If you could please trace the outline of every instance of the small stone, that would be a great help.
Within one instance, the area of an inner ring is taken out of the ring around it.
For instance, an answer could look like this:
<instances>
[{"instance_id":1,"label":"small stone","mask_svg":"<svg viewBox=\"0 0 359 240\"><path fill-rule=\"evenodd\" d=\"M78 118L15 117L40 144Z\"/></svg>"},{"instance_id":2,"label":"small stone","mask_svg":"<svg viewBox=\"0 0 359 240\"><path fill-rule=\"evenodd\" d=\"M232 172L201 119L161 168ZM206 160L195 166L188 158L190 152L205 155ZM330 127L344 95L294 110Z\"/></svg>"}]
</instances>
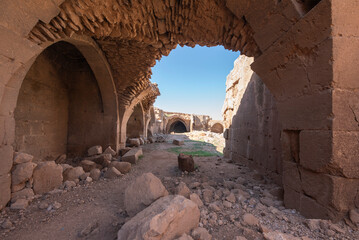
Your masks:
<instances>
[{"instance_id":1,"label":"small stone","mask_svg":"<svg viewBox=\"0 0 359 240\"><path fill-rule=\"evenodd\" d=\"M130 146L133 147L140 147L141 143L139 138L130 138L128 141Z\"/></svg>"},{"instance_id":2,"label":"small stone","mask_svg":"<svg viewBox=\"0 0 359 240\"><path fill-rule=\"evenodd\" d=\"M1 225L2 228L5 229L11 229L13 226L12 222L10 220L6 219Z\"/></svg>"},{"instance_id":3,"label":"small stone","mask_svg":"<svg viewBox=\"0 0 359 240\"><path fill-rule=\"evenodd\" d=\"M16 200L16 202L12 203L10 207L11 209L16 210L22 210L26 208L28 206L29 202L27 199L20 199Z\"/></svg>"},{"instance_id":4,"label":"small stone","mask_svg":"<svg viewBox=\"0 0 359 240\"><path fill-rule=\"evenodd\" d=\"M178 186L176 188L176 193L177 195L181 195L187 198L191 197L190 196L190 192L191 193L189 189L185 183L184 182L180 182Z\"/></svg>"},{"instance_id":5,"label":"small stone","mask_svg":"<svg viewBox=\"0 0 359 240\"><path fill-rule=\"evenodd\" d=\"M110 146L106 148L104 152L104 154L111 154L113 157L116 156L116 151L115 151L110 147L112 146Z\"/></svg>"},{"instance_id":6,"label":"small stone","mask_svg":"<svg viewBox=\"0 0 359 240\"><path fill-rule=\"evenodd\" d=\"M92 156L102 154L102 146L96 145L98 146L94 146L88 149L88 156Z\"/></svg>"},{"instance_id":7,"label":"small stone","mask_svg":"<svg viewBox=\"0 0 359 240\"><path fill-rule=\"evenodd\" d=\"M184 145L184 141L175 139L174 141L173 139L173 144L176 145L180 146L183 145Z\"/></svg>"},{"instance_id":8,"label":"small stone","mask_svg":"<svg viewBox=\"0 0 359 240\"><path fill-rule=\"evenodd\" d=\"M27 163L23 163L17 164L12 172L12 185L18 185L24 183L30 179L32 177L33 173L34 170L37 165L37 164L30 162L25 162Z\"/></svg>"},{"instance_id":9,"label":"small stone","mask_svg":"<svg viewBox=\"0 0 359 240\"><path fill-rule=\"evenodd\" d=\"M237 236L236 235L235 240L246 240L248 239L242 236Z\"/></svg>"},{"instance_id":10,"label":"small stone","mask_svg":"<svg viewBox=\"0 0 359 240\"><path fill-rule=\"evenodd\" d=\"M43 201L41 202L40 202L39 206L38 204L39 209L47 209L49 205L47 202Z\"/></svg>"},{"instance_id":11,"label":"small stone","mask_svg":"<svg viewBox=\"0 0 359 240\"><path fill-rule=\"evenodd\" d=\"M56 209L62 208L60 207L63 205L60 205L62 204L56 201L53 203L53 208Z\"/></svg>"},{"instance_id":12,"label":"small stone","mask_svg":"<svg viewBox=\"0 0 359 240\"><path fill-rule=\"evenodd\" d=\"M64 182L64 186L66 189L70 189L76 186L76 183L74 181L70 181L68 180Z\"/></svg>"},{"instance_id":13,"label":"small stone","mask_svg":"<svg viewBox=\"0 0 359 240\"><path fill-rule=\"evenodd\" d=\"M207 240L211 240L212 238L211 234L209 234L209 233L206 229L202 227L197 227L199 228L195 228L192 232L192 236L194 239Z\"/></svg>"},{"instance_id":14,"label":"small stone","mask_svg":"<svg viewBox=\"0 0 359 240\"><path fill-rule=\"evenodd\" d=\"M89 178L90 174L91 173L86 173L82 174L79 178L81 181L85 181L88 176Z\"/></svg>"},{"instance_id":15,"label":"small stone","mask_svg":"<svg viewBox=\"0 0 359 240\"><path fill-rule=\"evenodd\" d=\"M87 177L85 181L88 183L90 183L94 180L90 177Z\"/></svg>"},{"instance_id":16,"label":"small stone","mask_svg":"<svg viewBox=\"0 0 359 240\"><path fill-rule=\"evenodd\" d=\"M184 234L180 236L181 237L174 239L177 240L193 240L193 238L185 233Z\"/></svg>"},{"instance_id":17,"label":"small stone","mask_svg":"<svg viewBox=\"0 0 359 240\"><path fill-rule=\"evenodd\" d=\"M93 161L85 159L86 160L82 160L80 163L81 168L82 167L85 172L89 172L93 169L97 168L97 164Z\"/></svg>"},{"instance_id":18,"label":"small stone","mask_svg":"<svg viewBox=\"0 0 359 240\"><path fill-rule=\"evenodd\" d=\"M233 203L237 202L236 201L236 198L234 194L232 193L230 193L226 198L227 201Z\"/></svg>"},{"instance_id":19,"label":"small stone","mask_svg":"<svg viewBox=\"0 0 359 240\"><path fill-rule=\"evenodd\" d=\"M190 189L194 189L200 187L201 185L201 183L197 182L192 182L194 183L190 183L189 186Z\"/></svg>"},{"instance_id":20,"label":"small stone","mask_svg":"<svg viewBox=\"0 0 359 240\"><path fill-rule=\"evenodd\" d=\"M63 174L63 177L64 181L65 181L70 180L68 181L73 181L80 178L80 176L84 174L85 173L82 167L81 166L77 166L79 167L71 168L67 169Z\"/></svg>"},{"instance_id":21,"label":"small stone","mask_svg":"<svg viewBox=\"0 0 359 240\"><path fill-rule=\"evenodd\" d=\"M190 194L190 200L194 202L199 206L197 207L202 207L203 205L203 203L199 196L195 193L191 193L193 194Z\"/></svg>"},{"instance_id":22,"label":"small stone","mask_svg":"<svg viewBox=\"0 0 359 240\"><path fill-rule=\"evenodd\" d=\"M259 220L254 216L255 215L249 214L248 213L244 215L243 218L244 222L248 225L253 226L255 226L259 224Z\"/></svg>"},{"instance_id":23,"label":"small stone","mask_svg":"<svg viewBox=\"0 0 359 240\"><path fill-rule=\"evenodd\" d=\"M104 177L106 178L113 179L118 177L122 175L120 171L118 171L115 167L111 167L105 172Z\"/></svg>"},{"instance_id":24,"label":"small stone","mask_svg":"<svg viewBox=\"0 0 359 240\"><path fill-rule=\"evenodd\" d=\"M33 156L29 154L18 152L19 153L15 153L15 155L13 161L14 164L18 164L30 162L33 160Z\"/></svg>"},{"instance_id":25,"label":"small stone","mask_svg":"<svg viewBox=\"0 0 359 240\"><path fill-rule=\"evenodd\" d=\"M33 190L29 188L26 188L24 189L14 193L12 193L11 198L11 202L15 202L19 199L26 199L30 201L32 201L34 197L34 192Z\"/></svg>"},{"instance_id":26,"label":"small stone","mask_svg":"<svg viewBox=\"0 0 359 240\"><path fill-rule=\"evenodd\" d=\"M227 201L223 201L223 206L227 208L231 208L232 207L232 203Z\"/></svg>"},{"instance_id":27,"label":"small stone","mask_svg":"<svg viewBox=\"0 0 359 240\"><path fill-rule=\"evenodd\" d=\"M90 177L95 181L99 180L99 179L101 175L101 171L98 169L94 169L90 171Z\"/></svg>"},{"instance_id":28,"label":"small stone","mask_svg":"<svg viewBox=\"0 0 359 240\"><path fill-rule=\"evenodd\" d=\"M351 211L350 209L349 216L350 220L356 225L359 226L359 213L358 209L352 209Z\"/></svg>"},{"instance_id":29,"label":"small stone","mask_svg":"<svg viewBox=\"0 0 359 240\"><path fill-rule=\"evenodd\" d=\"M213 211L217 211L217 212L221 211L221 210L217 203L212 203L210 204L209 205L209 209Z\"/></svg>"}]
</instances>

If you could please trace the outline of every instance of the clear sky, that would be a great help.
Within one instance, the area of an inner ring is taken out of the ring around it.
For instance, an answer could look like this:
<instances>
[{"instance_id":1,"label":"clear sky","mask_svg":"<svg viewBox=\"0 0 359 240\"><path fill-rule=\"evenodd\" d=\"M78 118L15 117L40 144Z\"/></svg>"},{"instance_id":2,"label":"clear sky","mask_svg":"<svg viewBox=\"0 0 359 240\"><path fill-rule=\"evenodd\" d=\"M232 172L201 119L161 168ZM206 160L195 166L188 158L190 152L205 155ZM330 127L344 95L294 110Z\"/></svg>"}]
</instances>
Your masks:
<instances>
[{"instance_id":1,"label":"clear sky","mask_svg":"<svg viewBox=\"0 0 359 240\"><path fill-rule=\"evenodd\" d=\"M173 50L168 57L163 57L152 69L153 74L151 81L158 84L161 94L157 99L154 106L166 111L175 112L190 113L202 115L208 115L217 120L222 120L221 111L225 97L226 81L227 76L233 68L233 63L240 53L226 50L221 46L215 47L203 47L197 46L194 48L179 46Z\"/></svg>"}]
</instances>

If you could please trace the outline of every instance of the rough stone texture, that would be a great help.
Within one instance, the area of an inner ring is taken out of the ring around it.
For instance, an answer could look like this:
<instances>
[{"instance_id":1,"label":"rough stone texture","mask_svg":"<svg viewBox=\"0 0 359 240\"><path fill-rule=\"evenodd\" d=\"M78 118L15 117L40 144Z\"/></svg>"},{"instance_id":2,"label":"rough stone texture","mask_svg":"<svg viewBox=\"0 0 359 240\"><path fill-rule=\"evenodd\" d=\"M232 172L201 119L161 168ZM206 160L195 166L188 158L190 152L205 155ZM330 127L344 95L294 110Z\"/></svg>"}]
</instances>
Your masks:
<instances>
[{"instance_id":1,"label":"rough stone texture","mask_svg":"<svg viewBox=\"0 0 359 240\"><path fill-rule=\"evenodd\" d=\"M39 163L37 167L35 169L33 175L33 181L34 179L33 187L35 194L40 194L48 192L56 188L61 186L63 178L62 172L63 174L62 168L61 166L56 164L53 160L49 162L45 162Z\"/></svg>"},{"instance_id":2,"label":"rough stone texture","mask_svg":"<svg viewBox=\"0 0 359 240\"><path fill-rule=\"evenodd\" d=\"M155 176L151 173L146 173L137 178L126 188L125 193L125 198L124 203L126 212L131 216L133 216L148 206L156 200L161 197L168 195L168 193L166 189L163 185L160 179Z\"/></svg>"},{"instance_id":3,"label":"rough stone texture","mask_svg":"<svg viewBox=\"0 0 359 240\"><path fill-rule=\"evenodd\" d=\"M93 169L92 171L91 169L90 176L94 181L100 180L99 179L101 175L101 171L98 169Z\"/></svg>"},{"instance_id":4,"label":"rough stone texture","mask_svg":"<svg viewBox=\"0 0 359 240\"><path fill-rule=\"evenodd\" d=\"M124 162L128 162L132 164L136 164L139 158L139 157L143 155L142 148L133 148L124 155L122 156L121 160Z\"/></svg>"},{"instance_id":5,"label":"rough stone texture","mask_svg":"<svg viewBox=\"0 0 359 240\"><path fill-rule=\"evenodd\" d=\"M7 175L1 175L0 178L0 209L4 208L9 201L10 201L11 195L11 175L9 174L5 174Z\"/></svg>"},{"instance_id":6,"label":"rough stone texture","mask_svg":"<svg viewBox=\"0 0 359 240\"><path fill-rule=\"evenodd\" d=\"M64 171L63 173L63 177L64 181L70 180L68 181L74 181L78 179L79 179L79 177L85 173L85 172L81 166L77 166L79 167L70 168Z\"/></svg>"},{"instance_id":7,"label":"rough stone texture","mask_svg":"<svg viewBox=\"0 0 359 240\"><path fill-rule=\"evenodd\" d=\"M33 189L29 188L26 188L22 190L11 194L11 202L15 202L19 199L26 199L31 201L34 197L34 193Z\"/></svg>"},{"instance_id":8,"label":"rough stone texture","mask_svg":"<svg viewBox=\"0 0 359 240\"><path fill-rule=\"evenodd\" d=\"M226 146L224 150L224 155L236 161L242 161L258 169L263 173L270 174L279 184L281 181L281 141L280 143L281 127L278 117L278 112L274 98L270 92L259 77L251 70L250 66L253 62L253 58L249 58L241 55L234 63L234 68L228 76L226 84L226 98L222 109L225 125L229 130L229 135L226 139Z\"/></svg>"},{"instance_id":9,"label":"rough stone texture","mask_svg":"<svg viewBox=\"0 0 359 240\"><path fill-rule=\"evenodd\" d=\"M118 233L118 240L142 239L146 240L155 239L167 240L174 239L181 236L183 233L187 233L192 229L199 225L200 212L196 204L182 196L167 196L159 199L147 208L140 212L123 226Z\"/></svg>"},{"instance_id":10,"label":"rough stone texture","mask_svg":"<svg viewBox=\"0 0 359 240\"><path fill-rule=\"evenodd\" d=\"M130 146L133 147L138 147L142 144L140 144L140 140L137 138L130 138L128 141Z\"/></svg>"},{"instance_id":11,"label":"rough stone texture","mask_svg":"<svg viewBox=\"0 0 359 240\"><path fill-rule=\"evenodd\" d=\"M177 195L181 195L187 198L190 198L190 194L191 194L190 190L184 182L180 182L178 186L176 188L176 193Z\"/></svg>"},{"instance_id":12,"label":"rough stone texture","mask_svg":"<svg viewBox=\"0 0 359 240\"><path fill-rule=\"evenodd\" d=\"M106 154L111 154L112 156L116 156L116 151L114 151L111 147L110 145L109 147L107 147L103 153Z\"/></svg>"},{"instance_id":13,"label":"rough stone texture","mask_svg":"<svg viewBox=\"0 0 359 240\"><path fill-rule=\"evenodd\" d=\"M97 166L98 165L94 162L89 160L84 159L86 160L82 160L80 163L81 168L82 167L85 172L90 172L91 170L96 168Z\"/></svg>"},{"instance_id":14,"label":"rough stone texture","mask_svg":"<svg viewBox=\"0 0 359 240\"><path fill-rule=\"evenodd\" d=\"M191 155L187 155L180 153L178 157L178 166L181 171L193 172L195 169L193 157Z\"/></svg>"},{"instance_id":15,"label":"rough stone texture","mask_svg":"<svg viewBox=\"0 0 359 240\"><path fill-rule=\"evenodd\" d=\"M109 167L105 173L104 176L106 178L113 179L118 177L122 175L122 173L114 167Z\"/></svg>"}]
</instances>

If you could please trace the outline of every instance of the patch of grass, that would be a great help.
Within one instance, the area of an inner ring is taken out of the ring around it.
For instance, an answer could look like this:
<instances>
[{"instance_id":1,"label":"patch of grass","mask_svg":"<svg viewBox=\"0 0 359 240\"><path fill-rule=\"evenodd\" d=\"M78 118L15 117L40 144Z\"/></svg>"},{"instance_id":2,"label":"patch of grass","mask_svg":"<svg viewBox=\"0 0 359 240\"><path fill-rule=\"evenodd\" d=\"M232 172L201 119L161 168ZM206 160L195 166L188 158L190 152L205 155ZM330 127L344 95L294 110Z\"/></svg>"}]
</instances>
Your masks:
<instances>
[{"instance_id":1,"label":"patch of grass","mask_svg":"<svg viewBox=\"0 0 359 240\"><path fill-rule=\"evenodd\" d=\"M194 156L195 157L205 157L216 156L219 154L211 152L202 150L193 151L196 149L184 149L181 147L174 147L169 149L168 150L168 151L176 154L180 154L181 153Z\"/></svg>"},{"instance_id":2,"label":"patch of grass","mask_svg":"<svg viewBox=\"0 0 359 240\"><path fill-rule=\"evenodd\" d=\"M139 158L140 161L144 156L145 155L140 155Z\"/></svg>"}]
</instances>

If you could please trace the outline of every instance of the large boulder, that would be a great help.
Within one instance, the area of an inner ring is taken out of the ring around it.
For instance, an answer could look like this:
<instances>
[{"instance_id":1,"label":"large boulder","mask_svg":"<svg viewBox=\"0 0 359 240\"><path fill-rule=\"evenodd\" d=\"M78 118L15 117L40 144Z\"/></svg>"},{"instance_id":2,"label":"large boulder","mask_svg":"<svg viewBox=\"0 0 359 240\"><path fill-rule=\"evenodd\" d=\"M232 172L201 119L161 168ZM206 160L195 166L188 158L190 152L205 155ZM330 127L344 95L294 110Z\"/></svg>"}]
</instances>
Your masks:
<instances>
[{"instance_id":1,"label":"large boulder","mask_svg":"<svg viewBox=\"0 0 359 240\"><path fill-rule=\"evenodd\" d=\"M61 186L63 178L62 173L63 168L59 165L58 165L53 161L49 161L47 162L43 162L38 164L38 165L35 169L33 175L33 181L34 179L33 187L35 194L40 194L48 192L52 190Z\"/></svg>"},{"instance_id":2,"label":"large boulder","mask_svg":"<svg viewBox=\"0 0 359 240\"><path fill-rule=\"evenodd\" d=\"M136 240L134 239L143 240L171 240L180 237L182 234L187 233L192 229L197 227L199 223L200 212L196 204L182 196L176 195L177 196L170 195L159 199L147 208L140 212L123 226L118 233L118 240Z\"/></svg>"},{"instance_id":3,"label":"large boulder","mask_svg":"<svg viewBox=\"0 0 359 240\"><path fill-rule=\"evenodd\" d=\"M125 209L129 216L133 216L151 204L156 200L161 197L168 195L168 192L162 183L160 179L155 176L151 173L146 173L135 179L126 189L125 192L125 200L124 198Z\"/></svg>"},{"instance_id":4,"label":"large boulder","mask_svg":"<svg viewBox=\"0 0 359 240\"><path fill-rule=\"evenodd\" d=\"M27 181L32 177L34 169L36 166L36 164L32 162L27 162L25 163L21 163L16 165L12 173L12 184L14 185L18 185Z\"/></svg>"},{"instance_id":5,"label":"large boulder","mask_svg":"<svg viewBox=\"0 0 359 240\"><path fill-rule=\"evenodd\" d=\"M80 166L73 168L69 168L64 171L63 174L64 181L77 181L75 180L80 178L79 177L85 173L82 167Z\"/></svg>"},{"instance_id":6,"label":"large boulder","mask_svg":"<svg viewBox=\"0 0 359 240\"><path fill-rule=\"evenodd\" d=\"M195 170L194 161L192 155L188 155L180 153L178 157L178 166L181 171L193 172Z\"/></svg>"},{"instance_id":7,"label":"large boulder","mask_svg":"<svg viewBox=\"0 0 359 240\"><path fill-rule=\"evenodd\" d=\"M114 167L118 170L123 174L125 174L129 172L130 172L131 168L131 163L127 162L122 162L115 161L111 162L111 163L109 167Z\"/></svg>"}]
</instances>

